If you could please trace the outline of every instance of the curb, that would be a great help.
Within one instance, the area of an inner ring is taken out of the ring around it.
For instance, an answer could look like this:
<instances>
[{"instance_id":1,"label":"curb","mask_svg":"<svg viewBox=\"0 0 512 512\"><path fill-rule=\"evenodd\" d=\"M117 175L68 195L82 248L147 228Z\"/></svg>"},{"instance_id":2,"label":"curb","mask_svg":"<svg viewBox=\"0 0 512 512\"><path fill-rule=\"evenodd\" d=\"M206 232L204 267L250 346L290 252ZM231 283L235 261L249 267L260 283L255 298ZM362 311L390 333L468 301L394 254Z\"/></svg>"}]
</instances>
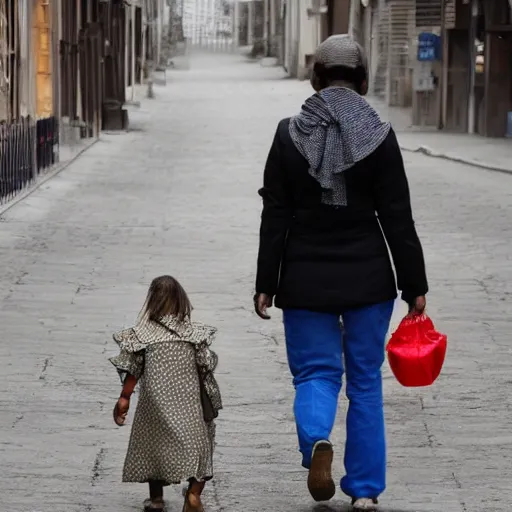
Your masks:
<instances>
[{"instance_id":1,"label":"curb","mask_svg":"<svg viewBox=\"0 0 512 512\"><path fill-rule=\"evenodd\" d=\"M434 158L442 159L474 167L504 174L512 175L512 168L507 168L482 162L478 162L474 160L466 159L462 157L454 156L448 154L437 152L424 145L413 148L400 145L401 150L405 152L421 154Z\"/></svg>"},{"instance_id":2,"label":"curb","mask_svg":"<svg viewBox=\"0 0 512 512\"><path fill-rule=\"evenodd\" d=\"M89 143L70 159L63 163L59 163L51 170L38 179L22 192L10 201L0 206L0 217L12 208L31 195L43 185L66 169L80 157L84 153L101 140L97 138Z\"/></svg>"}]
</instances>

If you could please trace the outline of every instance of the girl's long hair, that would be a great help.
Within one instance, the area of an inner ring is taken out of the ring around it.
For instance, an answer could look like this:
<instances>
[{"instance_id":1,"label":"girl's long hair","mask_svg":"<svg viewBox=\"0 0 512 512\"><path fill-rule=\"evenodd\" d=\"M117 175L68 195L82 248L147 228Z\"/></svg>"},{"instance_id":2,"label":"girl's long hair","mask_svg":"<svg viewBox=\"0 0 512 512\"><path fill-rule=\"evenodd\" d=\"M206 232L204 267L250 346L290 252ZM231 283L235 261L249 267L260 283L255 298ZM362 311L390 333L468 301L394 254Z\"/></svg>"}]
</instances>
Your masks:
<instances>
[{"instance_id":1,"label":"girl's long hair","mask_svg":"<svg viewBox=\"0 0 512 512\"><path fill-rule=\"evenodd\" d=\"M184 289L178 281L171 276L166 275L155 278L152 282L149 289L145 303L141 312L140 318L142 318L157 322L167 316L173 316L179 321L189 320L191 315L192 307L191 303Z\"/></svg>"}]
</instances>

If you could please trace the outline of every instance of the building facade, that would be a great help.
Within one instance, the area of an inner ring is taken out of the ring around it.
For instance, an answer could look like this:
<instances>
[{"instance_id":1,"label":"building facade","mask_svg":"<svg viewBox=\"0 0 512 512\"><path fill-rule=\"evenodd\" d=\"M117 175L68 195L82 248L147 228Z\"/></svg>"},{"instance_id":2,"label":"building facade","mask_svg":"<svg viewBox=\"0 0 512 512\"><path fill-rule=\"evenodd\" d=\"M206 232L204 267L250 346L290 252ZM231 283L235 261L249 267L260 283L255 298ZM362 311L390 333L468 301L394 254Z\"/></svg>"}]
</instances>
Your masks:
<instances>
[{"instance_id":1,"label":"building facade","mask_svg":"<svg viewBox=\"0 0 512 512\"><path fill-rule=\"evenodd\" d=\"M461 74L467 76L468 82L465 88L461 82L453 93L456 98L459 94L465 97L461 118L465 119L464 111L467 111L467 124L459 120L458 125L465 131L491 137L512 136L512 7L508 0L474 0L462 10L456 28L450 35L451 39L449 59L450 69L461 69ZM463 46L466 39L471 41L466 47L471 59L464 58Z\"/></svg>"},{"instance_id":2,"label":"building facade","mask_svg":"<svg viewBox=\"0 0 512 512\"><path fill-rule=\"evenodd\" d=\"M207 47L210 46L214 47L217 39L226 39L227 32L231 37L232 26L233 22L232 17L233 5L235 0L230 1L226 0L182 0L183 20L184 35L190 43L195 46Z\"/></svg>"},{"instance_id":3,"label":"building facade","mask_svg":"<svg viewBox=\"0 0 512 512\"><path fill-rule=\"evenodd\" d=\"M263 54L266 52L265 37L266 33L265 22L268 17L265 13L268 8L267 2L263 0L240 0L234 4L233 13L233 21L234 33L233 35L236 46L250 46L255 45L260 49L259 53Z\"/></svg>"},{"instance_id":4,"label":"building facade","mask_svg":"<svg viewBox=\"0 0 512 512\"><path fill-rule=\"evenodd\" d=\"M411 124L417 126L430 126L457 132L476 134L491 137L503 137L512 134L512 11L511 0L365 0L352 2L350 33L365 46L370 60L371 92L390 108L408 109Z\"/></svg>"},{"instance_id":5,"label":"building facade","mask_svg":"<svg viewBox=\"0 0 512 512\"><path fill-rule=\"evenodd\" d=\"M313 55L318 45L330 35L348 33L350 24L351 8L351 0L283 0L282 10L284 21L284 65L289 75L303 80L309 76Z\"/></svg>"},{"instance_id":6,"label":"building facade","mask_svg":"<svg viewBox=\"0 0 512 512\"><path fill-rule=\"evenodd\" d=\"M41 173L58 162L63 149L80 150L80 140L98 137L102 130L123 129L129 124L126 106L128 86L144 81L146 64L159 58L158 44L162 21L161 17L163 0L35 0L0 0L0 203L7 201L32 182Z\"/></svg>"}]
</instances>

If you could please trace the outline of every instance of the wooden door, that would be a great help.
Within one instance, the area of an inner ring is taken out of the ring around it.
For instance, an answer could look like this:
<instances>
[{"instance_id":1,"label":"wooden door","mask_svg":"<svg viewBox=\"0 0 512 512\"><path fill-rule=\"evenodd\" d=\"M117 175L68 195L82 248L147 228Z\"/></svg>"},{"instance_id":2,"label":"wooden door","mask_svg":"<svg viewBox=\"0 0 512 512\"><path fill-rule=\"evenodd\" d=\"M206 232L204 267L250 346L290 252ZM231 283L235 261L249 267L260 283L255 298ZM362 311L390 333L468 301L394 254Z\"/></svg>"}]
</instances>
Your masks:
<instances>
[{"instance_id":1,"label":"wooden door","mask_svg":"<svg viewBox=\"0 0 512 512\"><path fill-rule=\"evenodd\" d=\"M51 9L49 0L35 0L34 7L34 23L33 27L34 43L34 52L36 72L36 113L37 117L48 117L53 115L53 92L52 69L52 58L51 51L52 47L51 28Z\"/></svg>"}]
</instances>

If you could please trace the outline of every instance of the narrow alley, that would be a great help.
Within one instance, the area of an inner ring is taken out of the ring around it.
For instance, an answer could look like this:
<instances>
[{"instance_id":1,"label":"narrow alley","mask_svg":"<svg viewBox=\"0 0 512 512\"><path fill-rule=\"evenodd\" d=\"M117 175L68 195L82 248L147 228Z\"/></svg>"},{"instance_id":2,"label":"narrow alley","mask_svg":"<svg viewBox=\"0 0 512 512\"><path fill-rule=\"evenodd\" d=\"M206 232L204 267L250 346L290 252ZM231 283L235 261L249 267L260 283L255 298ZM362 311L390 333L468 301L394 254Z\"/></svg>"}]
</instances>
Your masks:
<instances>
[{"instance_id":1,"label":"narrow alley","mask_svg":"<svg viewBox=\"0 0 512 512\"><path fill-rule=\"evenodd\" d=\"M293 391L287 367L279 311L272 310L272 322L262 322L251 312L259 223L262 170L278 120L295 113L310 91L307 83L285 79L279 68L265 68L236 55L194 56L189 70L172 70L166 86L155 86L156 99L143 101L128 133L107 135L62 172L0 216L0 326L0 370L4 383L0 391L0 510L26 512L75 512L140 511L147 487L119 483L130 430L114 426L111 411L119 392L119 378L107 358L117 352L111 333L131 323L140 311L150 279L165 272L177 276L191 295L195 318L218 326L219 379L226 403L217 426L216 476L204 499L211 512L272 512L343 511L346 503L340 492L330 506L315 507L308 494L296 444L292 410ZM439 329L449 335L449 350L443 374L431 389L402 389L385 365L385 377L389 456L388 489L381 502L384 511L423 512L508 512L512 498L511 430L512 418L512 321L508 312L512 290L512 176L405 152L417 226L425 250L430 283L429 310ZM342 475L344 425L340 416L334 437L337 475ZM180 489L169 490L169 510L182 510ZM405 309L397 303L396 319ZM340 412L347 407L343 397Z\"/></svg>"}]
</instances>

